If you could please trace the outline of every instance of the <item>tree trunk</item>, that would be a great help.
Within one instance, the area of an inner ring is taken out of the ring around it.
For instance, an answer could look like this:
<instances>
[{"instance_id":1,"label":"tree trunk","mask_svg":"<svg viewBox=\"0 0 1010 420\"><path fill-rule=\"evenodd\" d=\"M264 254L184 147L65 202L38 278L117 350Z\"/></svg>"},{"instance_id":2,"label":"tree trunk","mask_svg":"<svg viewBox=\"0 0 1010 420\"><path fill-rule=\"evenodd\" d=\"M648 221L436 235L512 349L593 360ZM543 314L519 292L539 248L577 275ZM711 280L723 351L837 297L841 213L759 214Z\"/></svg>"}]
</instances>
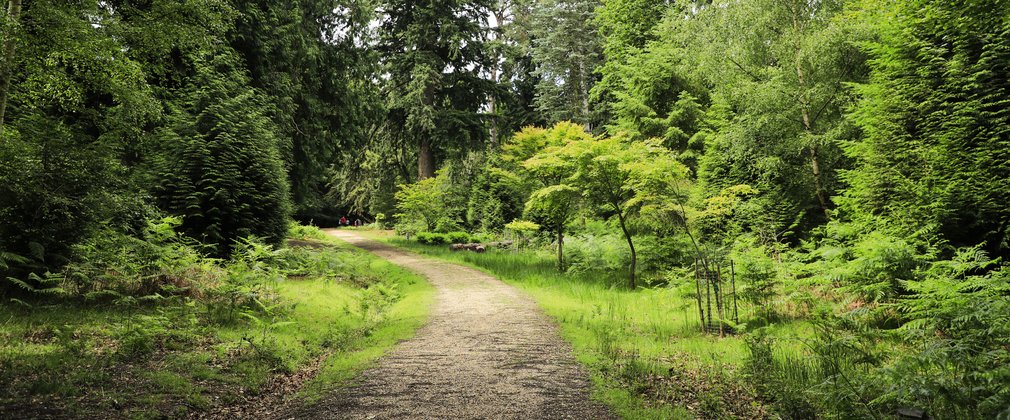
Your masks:
<instances>
[{"instance_id":1,"label":"tree trunk","mask_svg":"<svg viewBox=\"0 0 1010 420\"><path fill-rule=\"evenodd\" d=\"M15 57L15 43L13 29L4 37L3 44L3 55L2 72L2 79L0 79L0 136L4 131L5 116L11 81L13 74L13 61ZM9 0L6 19L9 20L8 24L13 26L17 23L20 16L22 5L22 0Z\"/></svg>"},{"instance_id":2,"label":"tree trunk","mask_svg":"<svg viewBox=\"0 0 1010 420\"><path fill-rule=\"evenodd\" d=\"M564 267L563 244L564 236L563 234L564 226L562 225L557 228L557 243L558 241L557 249L557 253L558 267L559 271L564 272Z\"/></svg>"},{"instance_id":3,"label":"tree trunk","mask_svg":"<svg viewBox=\"0 0 1010 420\"><path fill-rule=\"evenodd\" d=\"M430 130L422 130L418 142L418 180L421 180L434 177L435 171L434 159L431 142L432 136ZM430 83L425 89L423 100L425 108L433 108L434 104L435 86Z\"/></svg>"},{"instance_id":4,"label":"tree trunk","mask_svg":"<svg viewBox=\"0 0 1010 420\"><path fill-rule=\"evenodd\" d=\"M629 246L631 259L630 263L629 282L629 288L633 290L636 288L637 253L634 245L632 237L626 226L625 218L622 212L618 212L620 226Z\"/></svg>"},{"instance_id":5,"label":"tree trunk","mask_svg":"<svg viewBox=\"0 0 1010 420\"><path fill-rule=\"evenodd\" d=\"M435 174L433 153L431 149L431 138L426 134L422 134L422 136L419 140L418 161L418 180L421 180L434 177Z\"/></svg>"},{"instance_id":6,"label":"tree trunk","mask_svg":"<svg viewBox=\"0 0 1010 420\"><path fill-rule=\"evenodd\" d=\"M795 69L801 90L799 98L803 128L810 136L814 136L814 122L810 114L810 106L809 99L806 95L807 84L805 72L803 70L799 47L797 47L795 63ZM830 219L830 203L823 185L819 153L817 145L812 143L808 147L808 151L811 164L812 173L814 180L815 194L826 218ZM801 30L801 25L798 17L799 11L793 9L793 26L798 34Z\"/></svg>"}]
</instances>

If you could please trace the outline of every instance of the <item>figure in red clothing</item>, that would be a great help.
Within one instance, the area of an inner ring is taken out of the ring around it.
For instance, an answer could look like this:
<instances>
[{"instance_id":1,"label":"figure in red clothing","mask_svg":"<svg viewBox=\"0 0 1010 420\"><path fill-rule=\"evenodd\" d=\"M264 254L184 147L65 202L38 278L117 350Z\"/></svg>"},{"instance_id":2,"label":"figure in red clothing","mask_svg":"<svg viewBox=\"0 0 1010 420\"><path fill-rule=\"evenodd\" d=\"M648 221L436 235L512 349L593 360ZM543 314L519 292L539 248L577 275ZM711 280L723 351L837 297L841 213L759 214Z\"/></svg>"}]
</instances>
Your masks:
<instances>
[{"instance_id":1,"label":"figure in red clothing","mask_svg":"<svg viewBox=\"0 0 1010 420\"><path fill-rule=\"evenodd\" d=\"M348 224L348 220L346 217L342 216L339 220L339 225L341 226L345 226Z\"/></svg>"}]
</instances>

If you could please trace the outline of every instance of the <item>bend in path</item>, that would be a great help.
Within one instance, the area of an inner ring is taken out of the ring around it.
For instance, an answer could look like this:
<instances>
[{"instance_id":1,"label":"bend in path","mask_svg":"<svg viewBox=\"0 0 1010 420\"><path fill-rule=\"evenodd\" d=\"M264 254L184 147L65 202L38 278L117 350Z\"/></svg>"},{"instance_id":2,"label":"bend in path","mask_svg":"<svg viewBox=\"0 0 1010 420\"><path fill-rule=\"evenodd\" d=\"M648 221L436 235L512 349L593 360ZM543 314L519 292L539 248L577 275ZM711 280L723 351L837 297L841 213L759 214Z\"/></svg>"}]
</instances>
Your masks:
<instances>
[{"instance_id":1,"label":"bend in path","mask_svg":"<svg viewBox=\"0 0 1010 420\"><path fill-rule=\"evenodd\" d=\"M493 277L472 268L427 258L364 238L352 232L330 230L330 234L425 276L437 288L437 297L428 323L419 329L415 337L399 344L374 367L363 372L356 386L338 392L297 416L317 418L563 418L586 419L615 418L608 410L589 398L591 386L586 372L574 359L570 346L561 339L556 326L529 297Z\"/></svg>"}]
</instances>

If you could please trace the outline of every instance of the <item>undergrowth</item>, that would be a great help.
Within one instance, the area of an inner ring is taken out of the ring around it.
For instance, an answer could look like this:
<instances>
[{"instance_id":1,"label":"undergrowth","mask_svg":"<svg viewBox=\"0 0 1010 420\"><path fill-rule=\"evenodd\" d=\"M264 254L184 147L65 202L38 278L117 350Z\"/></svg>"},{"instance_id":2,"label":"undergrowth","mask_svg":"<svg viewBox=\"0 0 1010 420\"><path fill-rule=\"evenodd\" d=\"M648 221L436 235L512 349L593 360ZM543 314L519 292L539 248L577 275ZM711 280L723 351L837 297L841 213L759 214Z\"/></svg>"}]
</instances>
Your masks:
<instances>
[{"instance_id":1,"label":"undergrowth","mask_svg":"<svg viewBox=\"0 0 1010 420\"><path fill-rule=\"evenodd\" d=\"M181 416L244 403L258 395L309 402L341 385L398 341L408 337L423 322L433 290L422 278L337 241L331 241L315 227L292 226L288 248L274 248L251 238L236 244L234 256L227 260L205 259L192 243L174 234L172 219L151 225L142 239L105 236L102 243L89 243L62 272L42 274L43 283L29 276L7 280L20 290L8 294L0 305L0 387L9 391L0 396L0 416L148 417ZM279 378L290 375L299 380L277 382Z\"/></svg>"}]
</instances>

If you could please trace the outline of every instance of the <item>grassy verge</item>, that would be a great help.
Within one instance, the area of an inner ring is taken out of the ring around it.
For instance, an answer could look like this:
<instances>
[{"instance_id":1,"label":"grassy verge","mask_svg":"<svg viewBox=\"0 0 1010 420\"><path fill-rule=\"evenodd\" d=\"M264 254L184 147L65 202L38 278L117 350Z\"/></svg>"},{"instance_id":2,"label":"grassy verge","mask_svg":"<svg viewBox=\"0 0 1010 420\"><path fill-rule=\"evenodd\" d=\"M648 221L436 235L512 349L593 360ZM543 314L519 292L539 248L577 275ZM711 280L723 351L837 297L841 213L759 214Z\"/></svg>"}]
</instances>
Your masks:
<instances>
[{"instance_id":1,"label":"grassy verge","mask_svg":"<svg viewBox=\"0 0 1010 420\"><path fill-rule=\"evenodd\" d=\"M236 275L219 273L220 283L202 292L154 299L120 299L108 302L40 302L31 307L15 303L0 303L0 389L0 417L176 417L199 413L227 412L255 416L286 404L296 405L312 401L347 382L397 342L410 336L425 320L434 289L420 277L352 247L320 236L312 240L299 240L279 262L286 269L265 268L271 280L256 280L251 287L226 289ZM253 308L233 304L247 294L255 294ZM241 276L264 276L250 270Z\"/></svg>"},{"instance_id":2,"label":"grassy verge","mask_svg":"<svg viewBox=\"0 0 1010 420\"><path fill-rule=\"evenodd\" d=\"M403 240L379 231L365 233L391 244L423 254L476 267L526 291L559 323L565 339L571 343L578 359L591 369L596 387L595 397L613 407L624 418L687 418L696 417L719 418L733 417L754 418L770 416L768 410L756 399L754 391L741 379L740 369L748 353L743 339L736 336L719 337L701 333L692 298L678 285L632 290L613 285L622 283L618 274L604 273L561 274L556 271L552 255L531 251L517 252L494 250L481 254L469 252L453 252L442 246L429 246ZM788 322L770 328L769 334L787 344L779 350L793 356L802 353L802 340L812 334L812 326L803 322Z\"/></svg>"}]
</instances>

